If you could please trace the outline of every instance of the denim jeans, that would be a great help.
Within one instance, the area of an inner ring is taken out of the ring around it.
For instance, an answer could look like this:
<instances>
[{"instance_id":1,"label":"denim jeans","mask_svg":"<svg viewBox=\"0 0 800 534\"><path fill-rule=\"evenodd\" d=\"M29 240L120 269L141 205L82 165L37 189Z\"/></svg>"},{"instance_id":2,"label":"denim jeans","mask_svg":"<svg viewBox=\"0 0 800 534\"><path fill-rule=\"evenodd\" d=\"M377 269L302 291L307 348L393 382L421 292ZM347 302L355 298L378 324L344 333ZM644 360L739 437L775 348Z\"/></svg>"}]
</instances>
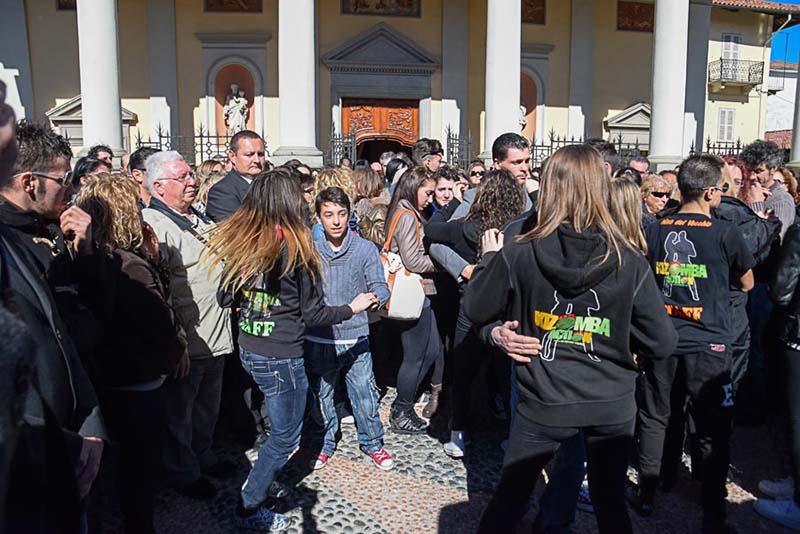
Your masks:
<instances>
[{"instance_id":1,"label":"denim jeans","mask_svg":"<svg viewBox=\"0 0 800 534\"><path fill-rule=\"evenodd\" d=\"M241 494L244 508L254 509L266 500L268 489L294 449L299 445L308 388L308 383L302 358L283 359L259 355L240 348L240 357L244 368L252 377L264 395L269 415L271 432L267 440L259 448L258 457L242 487Z\"/></svg>"},{"instance_id":2,"label":"denim jeans","mask_svg":"<svg viewBox=\"0 0 800 534\"><path fill-rule=\"evenodd\" d=\"M168 378L163 387L166 425L166 437L163 454L164 464L169 482L180 487L200 479L202 470L215 464L219 460L212 449L212 445L215 428L219 414L224 364L224 356L199 359L192 359L189 373L186 377L179 379Z\"/></svg>"},{"instance_id":3,"label":"denim jeans","mask_svg":"<svg viewBox=\"0 0 800 534\"><path fill-rule=\"evenodd\" d=\"M548 472L549 481L541 498L539 513L536 521L542 530L549 533L560 532L571 532L570 526L574 522L577 499L583 479L586 474L586 463L585 440L583 433L579 432L561 443L556 455L554 467Z\"/></svg>"},{"instance_id":4,"label":"denim jeans","mask_svg":"<svg viewBox=\"0 0 800 534\"><path fill-rule=\"evenodd\" d=\"M334 395L339 379L341 370L345 370L345 382L357 427L359 444L362 450L369 454L376 452L381 449L384 432L378 411L379 407L378 394L372 367L372 361L368 337L362 337L353 345L335 345L307 342L305 347L306 363L313 402L311 413L323 436L321 454L332 455L335 448L335 434L338 427L338 419L335 408Z\"/></svg>"}]
</instances>

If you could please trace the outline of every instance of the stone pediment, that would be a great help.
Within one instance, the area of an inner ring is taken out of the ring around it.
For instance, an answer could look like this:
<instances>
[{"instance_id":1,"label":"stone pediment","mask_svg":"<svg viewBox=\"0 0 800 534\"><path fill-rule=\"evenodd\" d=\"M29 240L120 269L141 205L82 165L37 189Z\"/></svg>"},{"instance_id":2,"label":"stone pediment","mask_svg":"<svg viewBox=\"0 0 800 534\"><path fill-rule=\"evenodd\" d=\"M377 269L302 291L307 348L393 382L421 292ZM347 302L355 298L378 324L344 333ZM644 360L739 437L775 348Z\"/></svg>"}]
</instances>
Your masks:
<instances>
[{"instance_id":1,"label":"stone pediment","mask_svg":"<svg viewBox=\"0 0 800 534\"><path fill-rule=\"evenodd\" d=\"M641 129L645 130L650 128L650 121L651 109L649 104L643 102L639 102L629 107L613 116L606 119L605 126L607 130L632 129Z\"/></svg>"},{"instance_id":2,"label":"stone pediment","mask_svg":"<svg viewBox=\"0 0 800 534\"><path fill-rule=\"evenodd\" d=\"M324 55L321 61L333 72L370 72L429 75L438 68L439 62L437 58L391 26L385 23L379 23L360 35Z\"/></svg>"},{"instance_id":3,"label":"stone pediment","mask_svg":"<svg viewBox=\"0 0 800 534\"><path fill-rule=\"evenodd\" d=\"M65 102L48 110L45 114L48 119L55 125L66 123L79 122L82 120L82 112L81 95L78 95ZM135 113L123 107L121 108L123 124L134 126L138 123L138 117Z\"/></svg>"}]
</instances>

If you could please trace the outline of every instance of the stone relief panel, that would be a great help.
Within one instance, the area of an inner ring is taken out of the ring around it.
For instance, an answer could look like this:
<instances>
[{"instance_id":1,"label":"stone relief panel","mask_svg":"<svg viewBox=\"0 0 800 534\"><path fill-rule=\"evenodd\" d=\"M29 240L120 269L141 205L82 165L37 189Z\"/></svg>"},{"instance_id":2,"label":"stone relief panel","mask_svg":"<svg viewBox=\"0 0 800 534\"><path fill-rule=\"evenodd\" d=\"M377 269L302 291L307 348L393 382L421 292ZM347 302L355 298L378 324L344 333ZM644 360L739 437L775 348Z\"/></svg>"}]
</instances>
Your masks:
<instances>
[{"instance_id":1,"label":"stone relief panel","mask_svg":"<svg viewBox=\"0 0 800 534\"><path fill-rule=\"evenodd\" d=\"M255 13L262 13L262 0L205 0L205 11L210 12L232 12Z\"/></svg>"},{"instance_id":2,"label":"stone relief panel","mask_svg":"<svg viewBox=\"0 0 800 534\"><path fill-rule=\"evenodd\" d=\"M546 0L522 0L521 6L522 8L522 22L526 24L537 24L544 25L546 22Z\"/></svg>"},{"instance_id":3,"label":"stone relief panel","mask_svg":"<svg viewBox=\"0 0 800 534\"><path fill-rule=\"evenodd\" d=\"M341 9L342 14L367 15L395 16L402 17L421 17L421 0L342 0Z\"/></svg>"},{"instance_id":4,"label":"stone relief panel","mask_svg":"<svg viewBox=\"0 0 800 534\"><path fill-rule=\"evenodd\" d=\"M651 3L627 1L621 0L617 2L617 29L623 31L647 32L652 33L654 30L654 12L655 4Z\"/></svg>"}]
</instances>

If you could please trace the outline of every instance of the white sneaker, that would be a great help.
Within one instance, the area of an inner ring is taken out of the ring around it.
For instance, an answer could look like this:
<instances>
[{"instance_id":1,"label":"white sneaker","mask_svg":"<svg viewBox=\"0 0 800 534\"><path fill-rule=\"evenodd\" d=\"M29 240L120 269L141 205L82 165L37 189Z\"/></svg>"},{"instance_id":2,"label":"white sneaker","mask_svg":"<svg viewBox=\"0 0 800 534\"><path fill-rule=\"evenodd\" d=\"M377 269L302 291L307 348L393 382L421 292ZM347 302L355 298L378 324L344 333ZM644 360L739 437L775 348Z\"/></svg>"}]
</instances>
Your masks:
<instances>
[{"instance_id":1,"label":"white sneaker","mask_svg":"<svg viewBox=\"0 0 800 534\"><path fill-rule=\"evenodd\" d=\"M354 416L352 415L348 415L341 418L340 421L341 424L354 425L355 423Z\"/></svg>"},{"instance_id":2,"label":"white sneaker","mask_svg":"<svg viewBox=\"0 0 800 534\"><path fill-rule=\"evenodd\" d=\"M579 491L576 507L580 510L589 513L594 513L594 509L592 504L591 497L589 490L588 481L584 478Z\"/></svg>"},{"instance_id":3,"label":"white sneaker","mask_svg":"<svg viewBox=\"0 0 800 534\"><path fill-rule=\"evenodd\" d=\"M800 531L800 508L792 497L791 499L779 500L758 499L754 504L755 511L764 517L793 530Z\"/></svg>"},{"instance_id":4,"label":"white sneaker","mask_svg":"<svg viewBox=\"0 0 800 534\"><path fill-rule=\"evenodd\" d=\"M443 450L450 458L460 458L464 457L465 451L465 446L464 431L451 431L451 440L443 445Z\"/></svg>"},{"instance_id":5,"label":"white sneaker","mask_svg":"<svg viewBox=\"0 0 800 534\"><path fill-rule=\"evenodd\" d=\"M782 500L793 499L794 493L794 480L790 477L776 480L763 480L758 483L758 488L763 494L772 499L777 500Z\"/></svg>"}]
</instances>

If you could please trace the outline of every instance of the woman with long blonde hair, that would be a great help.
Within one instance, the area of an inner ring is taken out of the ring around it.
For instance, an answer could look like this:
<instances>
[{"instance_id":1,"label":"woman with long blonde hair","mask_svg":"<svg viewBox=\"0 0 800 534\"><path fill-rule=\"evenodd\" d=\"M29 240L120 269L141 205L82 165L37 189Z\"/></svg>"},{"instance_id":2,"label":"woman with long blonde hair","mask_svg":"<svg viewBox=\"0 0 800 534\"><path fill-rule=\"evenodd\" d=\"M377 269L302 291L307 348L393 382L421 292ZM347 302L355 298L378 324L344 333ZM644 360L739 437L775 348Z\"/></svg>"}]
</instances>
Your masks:
<instances>
[{"instance_id":1,"label":"woman with long blonde hair","mask_svg":"<svg viewBox=\"0 0 800 534\"><path fill-rule=\"evenodd\" d=\"M479 533L512 531L527 509L530 497L543 469L560 445L582 431L586 446L591 495L600 533L632 533L624 499L628 446L633 433L636 410L634 394L637 369L630 355L634 352L641 358L663 358L671 354L677 340L646 258L617 225L609 207L610 185L599 153L586 145L563 146L549 159L542 173L537 227L495 252L484 255L482 272L468 285L463 303L465 314L478 328L496 320L519 322L518 333L542 340L538 357L510 356L517 362L516 380L519 397L499 484L480 522Z\"/></svg>"},{"instance_id":2,"label":"woman with long blonde hair","mask_svg":"<svg viewBox=\"0 0 800 534\"><path fill-rule=\"evenodd\" d=\"M647 246L644 234L642 230L643 210L640 187L634 182L628 178L615 178L611 180L609 208L612 216L622 234L629 244L639 249L645 254L647 253Z\"/></svg>"},{"instance_id":3,"label":"woman with long blonde hair","mask_svg":"<svg viewBox=\"0 0 800 534\"><path fill-rule=\"evenodd\" d=\"M270 417L271 432L268 439L260 446L258 457L243 486L235 519L240 528L278 531L289 524L286 516L272 512L262 505L266 499L268 489L294 449L299 444L308 386L303 357L305 327L326 326L344 321L376 304L378 299L372 294L360 294L347 306L325 306L319 276L320 263L307 222L307 209L300 184L289 171L279 168L261 175L254 180L239 209L210 233L208 245L211 267L221 265L220 305L239 308L239 334L240 356L243 366L263 392Z\"/></svg>"},{"instance_id":4,"label":"woman with long blonde hair","mask_svg":"<svg viewBox=\"0 0 800 534\"><path fill-rule=\"evenodd\" d=\"M90 366L94 386L98 391L102 409L112 438L120 447L120 473L119 488L126 529L130 532L153 532L153 499L158 487L164 407L162 388L166 375L172 372L185 350L185 344L178 333L175 317L167 303L167 294L156 264L157 259L149 243L138 205L139 186L127 176L115 177L102 173L88 178L77 197L75 204L91 216L93 240L108 258L106 273L115 282L103 284L103 288L114 287L114 294L94 295L89 299L96 317L102 321L101 338Z\"/></svg>"}]
</instances>

